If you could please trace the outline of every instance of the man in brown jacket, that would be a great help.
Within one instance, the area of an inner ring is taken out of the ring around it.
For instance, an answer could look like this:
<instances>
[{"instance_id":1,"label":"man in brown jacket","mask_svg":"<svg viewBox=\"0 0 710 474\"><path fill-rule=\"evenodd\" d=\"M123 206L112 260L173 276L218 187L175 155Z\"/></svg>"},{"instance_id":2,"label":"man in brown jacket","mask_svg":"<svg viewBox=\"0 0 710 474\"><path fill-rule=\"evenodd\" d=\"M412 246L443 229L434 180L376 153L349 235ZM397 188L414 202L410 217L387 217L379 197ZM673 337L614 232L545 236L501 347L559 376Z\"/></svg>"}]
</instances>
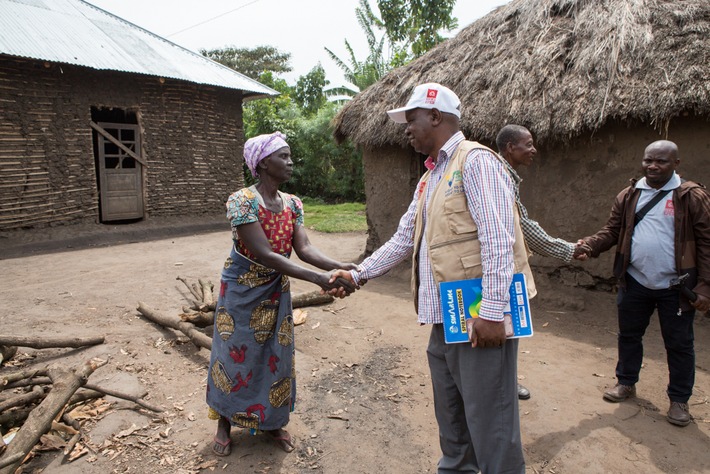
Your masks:
<instances>
[{"instance_id":1,"label":"man in brown jacket","mask_svg":"<svg viewBox=\"0 0 710 474\"><path fill-rule=\"evenodd\" d=\"M618 360L616 370L618 384L604 393L604 399L611 402L620 402L636 394L635 384L638 380L643 357L642 339L654 310L658 312L661 331L666 350L670 378L667 390L670 402L667 418L670 423L684 427L691 422L688 405L694 383L695 365L693 322L695 311L707 311L710 307L710 198L704 186L694 182L681 180L675 170L679 163L677 146L673 142L663 140L652 143L646 148L642 162L644 177L618 193L608 222L599 232L582 240L592 249L592 258L617 245L613 274L619 279L618 310ZM688 273L686 286L693 291L696 299L691 301L676 289L669 289L670 280Z\"/></svg>"}]
</instances>

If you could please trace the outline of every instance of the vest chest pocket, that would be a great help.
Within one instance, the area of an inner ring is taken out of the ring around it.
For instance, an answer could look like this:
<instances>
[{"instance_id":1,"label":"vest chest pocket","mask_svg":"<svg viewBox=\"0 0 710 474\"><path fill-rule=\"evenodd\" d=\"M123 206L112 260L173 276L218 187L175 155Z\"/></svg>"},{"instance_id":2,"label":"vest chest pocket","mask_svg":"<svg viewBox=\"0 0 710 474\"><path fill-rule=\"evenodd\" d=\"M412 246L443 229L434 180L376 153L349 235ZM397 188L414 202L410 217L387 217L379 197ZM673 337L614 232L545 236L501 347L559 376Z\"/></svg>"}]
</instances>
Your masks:
<instances>
[{"instance_id":1,"label":"vest chest pocket","mask_svg":"<svg viewBox=\"0 0 710 474\"><path fill-rule=\"evenodd\" d=\"M466 279L480 278L482 275L482 264L480 252L480 243L477 247L478 253L473 255L465 256L461 257L461 262Z\"/></svg>"},{"instance_id":2,"label":"vest chest pocket","mask_svg":"<svg viewBox=\"0 0 710 474\"><path fill-rule=\"evenodd\" d=\"M471 217L467 204L465 194L463 193L457 193L457 194L446 199L444 203L444 211L450 231L456 234L463 234L477 231L477 228Z\"/></svg>"}]
</instances>

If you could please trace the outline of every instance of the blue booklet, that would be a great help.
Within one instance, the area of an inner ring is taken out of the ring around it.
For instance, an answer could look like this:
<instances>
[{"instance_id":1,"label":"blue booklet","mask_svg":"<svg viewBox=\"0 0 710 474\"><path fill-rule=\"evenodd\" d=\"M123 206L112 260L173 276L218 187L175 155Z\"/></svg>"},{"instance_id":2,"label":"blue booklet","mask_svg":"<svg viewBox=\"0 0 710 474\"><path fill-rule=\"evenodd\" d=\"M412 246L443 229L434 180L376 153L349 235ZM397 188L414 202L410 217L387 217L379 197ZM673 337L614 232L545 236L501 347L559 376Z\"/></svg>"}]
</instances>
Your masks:
<instances>
[{"instance_id":1,"label":"blue booklet","mask_svg":"<svg viewBox=\"0 0 710 474\"><path fill-rule=\"evenodd\" d=\"M446 343L452 343L469 342L469 328L466 324L466 320L478 317L482 298L482 278L439 283L443 315L444 333ZM525 278L524 274L518 273L513 275L510 289L510 302L504 311L504 322L507 338L529 337L533 335L533 330Z\"/></svg>"}]
</instances>

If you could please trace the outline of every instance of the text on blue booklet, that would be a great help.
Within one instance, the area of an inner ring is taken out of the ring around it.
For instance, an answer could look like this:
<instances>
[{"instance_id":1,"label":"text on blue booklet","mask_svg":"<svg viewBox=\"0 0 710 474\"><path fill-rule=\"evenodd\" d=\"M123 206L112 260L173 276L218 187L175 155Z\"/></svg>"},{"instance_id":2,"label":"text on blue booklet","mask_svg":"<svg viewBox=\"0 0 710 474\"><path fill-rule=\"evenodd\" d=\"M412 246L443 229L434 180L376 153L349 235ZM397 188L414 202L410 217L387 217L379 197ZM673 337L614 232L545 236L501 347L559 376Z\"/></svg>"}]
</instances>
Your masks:
<instances>
[{"instance_id":1,"label":"text on blue booklet","mask_svg":"<svg viewBox=\"0 0 710 474\"><path fill-rule=\"evenodd\" d=\"M469 342L469 331L465 320L478 317L482 298L482 278L439 283L443 316L444 333L446 343L452 343ZM528 337L533 335L533 330L526 284L524 274L518 273L513 275L510 289L510 302L504 310L504 321L507 338L513 338Z\"/></svg>"}]
</instances>

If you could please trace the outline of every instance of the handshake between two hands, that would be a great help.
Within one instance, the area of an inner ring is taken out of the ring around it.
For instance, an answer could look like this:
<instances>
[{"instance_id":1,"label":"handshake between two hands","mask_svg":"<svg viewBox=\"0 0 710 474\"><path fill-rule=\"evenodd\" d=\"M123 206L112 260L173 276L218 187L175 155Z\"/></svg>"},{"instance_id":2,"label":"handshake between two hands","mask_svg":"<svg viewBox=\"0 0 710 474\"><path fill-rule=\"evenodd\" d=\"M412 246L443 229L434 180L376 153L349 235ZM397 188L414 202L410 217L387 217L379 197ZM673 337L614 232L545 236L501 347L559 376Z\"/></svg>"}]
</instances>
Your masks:
<instances>
[{"instance_id":1,"label":"handshake between two hands","mask_svg":"<svg viewBox=\"0 0 710 474\"><path fill-rule=\"evenodd\" d=\"M581 239L580 238L577 242L573 252L573 258L580 261L585 261L591 257L592 250L590 246Z\"/></svg>"},{"instance_id":2,"label":"handshake between two hands","mask_svg":"<svg viewBox=\"0 0 710 474\"><path fill-rule=\"evenodd\" d=\"M366 280L361 280L359 284L355 282L351 273L351 270L360 271L360 268L354 263L344 264L341 269L332 270L323 274L328 279L326 284L320 284L321 288L321 294L328 294L335 297L342 298L348 296L365 284Z\"/></svg>"}]
</instances>

